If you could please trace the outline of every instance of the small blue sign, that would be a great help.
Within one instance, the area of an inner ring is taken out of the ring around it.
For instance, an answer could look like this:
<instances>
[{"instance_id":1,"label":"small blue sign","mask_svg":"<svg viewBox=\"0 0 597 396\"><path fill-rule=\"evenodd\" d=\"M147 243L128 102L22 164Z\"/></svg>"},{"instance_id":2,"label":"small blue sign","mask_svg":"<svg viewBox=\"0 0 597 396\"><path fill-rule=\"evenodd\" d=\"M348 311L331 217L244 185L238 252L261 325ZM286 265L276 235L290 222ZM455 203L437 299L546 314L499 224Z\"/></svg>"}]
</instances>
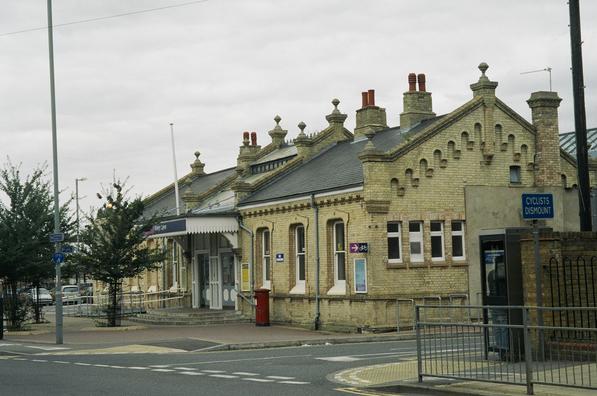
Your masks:
<instances>
[{"instance_id":1,"label":"small blue sign","mask_svg":"<svg viewBox=\"0 0 597 396\"><path fill-rule=\"evenodd\" d=\"M55 234L50 234L49 238L51 243L58 243L64 241L64 237L65 237L64 233L53 233Z\"/></svg>"},{"instance_id":2,"label":"small blue sign","mask_svg":"<svg viewBox=\"0 0 597 396\"><path fill-rule=\"evenodd\" d=\"M70 245L63 245L61 249L62 253L69 254L74 252L74 247Z\"/></svg>"},{"instance_id":3,"label":"small blue sign","mask_svg":"<svg viewBox=\"0 0 597 396\"><path fill-rule=\"evenodd\" d=\"M522 214L524 219L550 219L554 217L554 213L553 194L522 194Z\"/></svg>"},{"instance_id":4,"label":"small blue sign","mask_svg":"<svg viewBox=\"0 0 597 396\"><path fill-rule=\"evenodd\" d=\"M351 253L367 253L369 252L368 247L368 243L351 243L350 242L349 247Z\"/></svg>"},{"instance_id":5,"label":"small blue sign","mask_svg":"<svg viewBox=\"0 0 597 396\"><path fill-rule=\"evenodd\" d=\"M283 262L284 260L284 254L282 253L276 253L276 262Z\"/></svg>"},{"instance_id":6,"label":"small blue sign","mask_svg":"<svg viewBox=\"0 0 597 396\"><path fill-rule=\"evenodd\" d=\"M59 264L63 262L65 257L63 253L59 252L57 252L53 254L52 259L55 264Z\"/></svg>"}]
</instances>

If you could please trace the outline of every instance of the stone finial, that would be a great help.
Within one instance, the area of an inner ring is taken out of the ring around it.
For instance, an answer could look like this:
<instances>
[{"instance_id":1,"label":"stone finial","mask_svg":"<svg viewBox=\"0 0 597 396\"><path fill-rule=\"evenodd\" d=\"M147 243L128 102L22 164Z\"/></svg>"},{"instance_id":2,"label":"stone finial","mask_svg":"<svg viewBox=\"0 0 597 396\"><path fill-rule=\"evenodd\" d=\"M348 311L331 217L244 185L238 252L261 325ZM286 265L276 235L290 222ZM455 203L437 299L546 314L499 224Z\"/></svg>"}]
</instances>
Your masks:
<instances>
[{"instance_id":1,"label":"stone finial","mask_svg":"<svg viewBox=\"0 0 597 396\"><path fill-rule=\"evenodd\" d=\"M287 130L282 129L280 125L281 118L278 114L274 117L274 122L275 120L276 124L273 129L268 132L272 139L272 143L273 145L278 147L284 143L284 140L287 133Z\"/></svg>"},{"instance_id":2,"label":"stone finial","mask_svg":"<svg viewBox=\"0 0 597 396\"><path fill-rule=\"evenodd\" d=\"M194 156L195 154L195 161L191 164L192 174L195 175L201 175L205 174L204 169L205 164L202 163L199 158L200 154L200 152L199 151L195 151Z\"/></svg>"},{"instance_id":3,"label":"stone finial","mask_svg":"<svg viewBox=\"0 0 597 396\"><path fill-rule=\"evenodd\" d=\"M305 127L306 129L306 125L302 120L298 125L298 127L300 130L299 136L306 136L304 132Z\"/></svg>"},{"instance_id":4,"label":"stone finial","mask_svg":"<svg viewBox=\"0 0 597 396\"><path fill-rule=\"evenodd\" d=\"M330 125L334 124L343 125L344 121L346 120L347 116L346 114L342 114L340 110L338 108L339 103L340 105L340 101L336 98L334 98L331 102L334 107L334 108L330 114L326 116L326 120L330 123Z\"/></svg>"},{"instance_id":5,"label":"stone finial","mask_svg":"<svg viewBox=\"0 0 597 396\"><path fill-rule=\"evenodd\" d=\"M486 97L495 96L495 90L499 83L491 81L487 76L486 73L489 67L487 63L483 62L479 64L478 68L482 73L477 83L471 84L471 89L473 92L475 97L478 96L482 96Z\"/></svg>"}]
</instances>

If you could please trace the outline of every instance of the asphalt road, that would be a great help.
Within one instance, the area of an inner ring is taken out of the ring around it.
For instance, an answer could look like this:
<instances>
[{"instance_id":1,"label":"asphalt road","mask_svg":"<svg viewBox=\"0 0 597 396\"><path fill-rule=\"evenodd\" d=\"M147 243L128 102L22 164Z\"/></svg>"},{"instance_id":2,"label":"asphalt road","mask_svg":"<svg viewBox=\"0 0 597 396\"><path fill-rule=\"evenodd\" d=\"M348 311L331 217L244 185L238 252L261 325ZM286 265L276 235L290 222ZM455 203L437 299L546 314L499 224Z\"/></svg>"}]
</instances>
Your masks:
<instances>
[{"instance_id":1,"label":"asphalt road","mask_svg":"<svg viewBox=\"0 0 597 396\"><path fill-rule=\"evenodd\" d=\"M5 342L0 341L0 394L16 396L57 395L269 395L332 395L349 394L342 390L348 386L332 382L333 374L344 369L413 359L416 355L415 341L405 341L266 349L245 351L170 353L166 354L110 354L100 355L72 354L68 351L35 349L41 345ZM52 348L47 345L41 347Z\"/></svg>"}]
</instances>

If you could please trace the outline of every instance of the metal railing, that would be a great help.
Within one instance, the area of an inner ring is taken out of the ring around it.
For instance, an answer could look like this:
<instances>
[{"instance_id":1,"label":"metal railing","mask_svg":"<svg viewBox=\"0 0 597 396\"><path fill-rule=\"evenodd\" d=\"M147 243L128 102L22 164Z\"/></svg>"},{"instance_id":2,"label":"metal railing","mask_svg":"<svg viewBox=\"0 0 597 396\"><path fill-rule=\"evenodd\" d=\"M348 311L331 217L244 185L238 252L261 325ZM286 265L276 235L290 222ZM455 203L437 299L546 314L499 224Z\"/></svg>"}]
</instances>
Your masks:
<instances>
[{"instance_id":1,"label":"metal railing","mask_svg":"<svg viewBox=\"0 0 597 396\"><path fill-rule=\"evenodd\" d=\"M183 299L188 295L183 291L168 291L148 292L126 292L118 294L118 308L121 316L128 316L146 312L148 309L165 307L174 308L183 306ZM63 297L63 311L65 316L100 317L105 317L107 307L110 306L110 296L106 293L89 296L67 296Z\"/></svg>"},{"instance_id":2,"label":"metal railing","mask_svg":"<svg viewBox=\"0 0 597 396\"><path fill-rule=\"evenodd\" d=\"M551 318L569 315L576 311L577 315L597 314L597 308L556 307L482 306L465 305L457 306L415 306L418 376L420 383L426 377L434 377L522 385L527 386L527 394L533 394L533 384L553 385L592 389L597 389L597 327L578 327L578 322L568 322L563 326ZM425 310L444 310L447 314L438 316L436 320L425 314ZM536 321L540 314L543 318L543 325L539 326ZM467 315L471 310L477 311L477 315ZM475 322L474 316L482 319Z\"/></svg>"}]
</instances>

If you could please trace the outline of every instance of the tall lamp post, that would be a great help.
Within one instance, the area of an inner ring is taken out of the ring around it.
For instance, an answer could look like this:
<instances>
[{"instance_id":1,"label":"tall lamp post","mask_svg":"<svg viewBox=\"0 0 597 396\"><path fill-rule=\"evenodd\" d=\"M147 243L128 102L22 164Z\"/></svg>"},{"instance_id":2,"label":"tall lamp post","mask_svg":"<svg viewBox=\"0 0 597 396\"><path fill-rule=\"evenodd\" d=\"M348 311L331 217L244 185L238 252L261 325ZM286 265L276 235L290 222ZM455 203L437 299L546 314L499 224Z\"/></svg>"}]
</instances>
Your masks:
<instances>
[{"instance_id":1,"label":"tall lamp post","mask_svg":"<svg viewBox=\"0 0 597 396\"><path fill-rule=\"evenodd\" d=\"M79 210L79 191L78 187L80 182L88 180L85 176L81 178L75 178L75 189L76 211L76 235L77 251L81 250L80 249L80 231ZM77 280L77 285L79 282L79 270L81 262L79 257L79 265L76 272Z\"/></svg>"},{"instance_id":2,"label":"tall lamp post","mask_svg":"<svg viewBox=\"0 0 597 396\"><path fill-rule=\"evenodd\" d=\"M52 6L52 0L47 0L48 37L49 51L49 68L50 86L51 108L52 136L53 164L53 177L54 209L54 233L53 240L55 247L55 256L56 288L55 298L56 332L56 344L63 344L63 315L61 283L61 260L58 258L60 254L63 237L60 231L60 225L58 175L57 144L56 121L55 87L54 76L53 37Z\"/></svg>"}]
</instances>

